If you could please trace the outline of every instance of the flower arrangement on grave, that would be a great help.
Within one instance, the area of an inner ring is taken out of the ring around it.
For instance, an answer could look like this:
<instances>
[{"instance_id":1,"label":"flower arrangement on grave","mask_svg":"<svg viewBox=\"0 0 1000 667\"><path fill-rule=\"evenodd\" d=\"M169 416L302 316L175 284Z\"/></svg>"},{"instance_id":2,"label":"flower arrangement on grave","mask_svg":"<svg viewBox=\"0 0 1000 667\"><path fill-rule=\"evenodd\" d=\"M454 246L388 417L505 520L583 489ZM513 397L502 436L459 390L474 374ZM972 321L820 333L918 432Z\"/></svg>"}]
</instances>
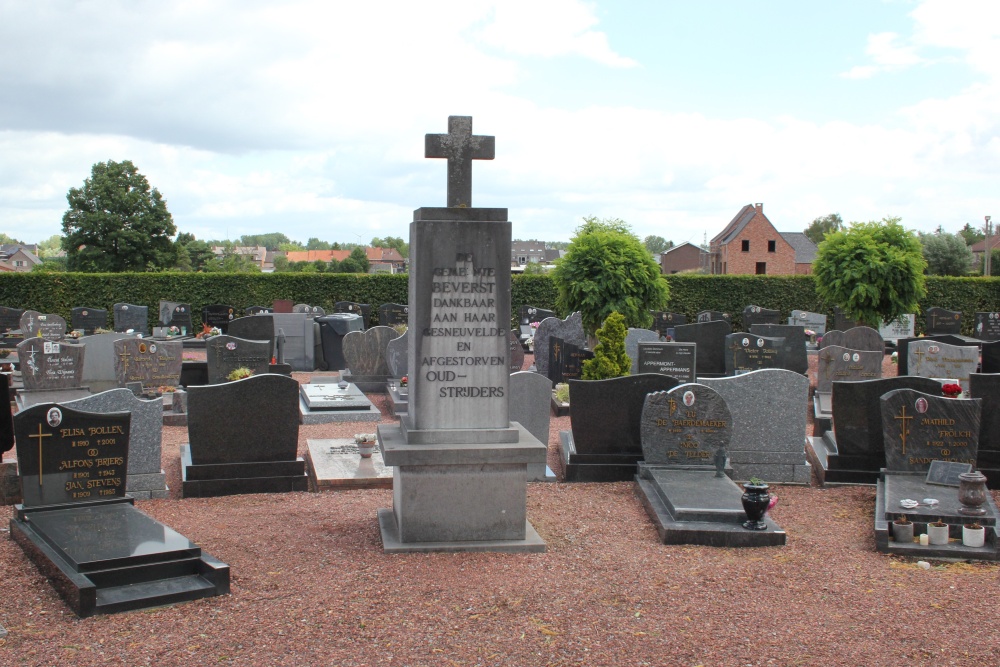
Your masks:
<instances>
[{"instance_id":1,"label":"flower arrangement on grave","mask_svg":"<svg viewBox=\"0 0 1000 667\"><path fill-rule=\"evenodd\" d=\"M890 356L890 360L893 365L899 364L898 363L898 351L894 351Z\"/></svg>"},{"instance_id":2,"label":"flower arrangement on grave","mask_svg":"<svg viewBox=\"0 0 1000 667\"><path fill-rule=\"evenodd\" d=\"M534 340L535 335L540 324L540 322L536 321L534 322L530 322L529 325L531 331L531 335L526 339L525 343L529 349L533 352Z\"/></svg>"},{"instance_id":3,"label":"flower arrangement on grave","mask_svg":"<svg viewBox=\"0 0 1000 667\"><path fill-rule=\"evenodd\" d=\"M631 361L626 352L625 347L626 329L624 316L616 312L612 312L605 320L603 326L595 332L599 342L594 349L594 358L583 362L581 378L585 380L594 380L615 378L630 375Z\"/></svg>"},{"instance_id":4,"label":"flower arrangement on grave","mask_svg":"<svg viewBox=\"0 0 1000 667\"><path fill-rule=\"evenodd\" d=\"M554 396L557 402L568 405L569 403L569 387L568 383L557 383L553 391Z\"/></svg>"},{"instance_id":5,"label":"flower arrangement on grave","mask_svg":"<svg viewBox=\"0 0 1000 667\"><path fill-rule=\"evenodd\" d=\"M408 385L408 376L404 375L400 380L400 386L403 387L407 387Z\"/></svg>"},{"instance_id":6,"label":"flower arrangement on grave","mask_svg":"<svg viewBox=\"0 0 1000 667\"><path fill-rule=\"evenodd\" d=\"M95 336L97 334L111 333L111 331L102 327L96 327L94 331Z\"/></svg>"},{"instance_id":7,"label":"flower arrangement on grave","mask_svg":"<svg viewBox=\"0 0 1000 667\"><path fill-rule=\"evenodd\" d=\"M816 337L817 335L815 331L809 329L805 329L804 334L809 337L810 341L810 342L815 343L816 341Z\"/></svg>"},{"instance_id":8,"label":"flower arrangement on grave","mask_svg":"<svg viewBox=\"0 0 1000 667\"><path fill-rule=\"evenodd\" d=\"M401 336L406 332L408 328L407 324L400 323L398 324L392 325L392 329L394 330Z\"/></svg>"},{"instance_id":9,"label":"flower arrangement on grave","mask_svg":"<svg viewBox=\"0 0 1000 667\"><path fill-rule=\"evenodd\" d=\"M166 385L160 385L156 390L161 394L168 393L172 393L176 392L177 388L178 387Z\"/></svg>"},{"instance_id":10,"label":"flower arrangement on grave","mask_svg":"<svg viewBox=\"0 0 1000 667\"><path fill-rule=\"evenodd\" d=\"M179 327L175 326L171 326L167 328L166 333L167 337L171 337L180 335L180 331Z\"/></svg>"},{"instance_id":11,"label":"flower arrangement on grave","mask_svg":"<svg viewBox=\"0 0 1000 667\"><path fill-rule=\"evenodd\" d=\"M963 391L960 385L953 383L947 383L942 385L942 392L944 396L951 398L957 398L961 395Z\"/></svg>"},{"instance_id":12,"label":"flower arrangement on grave","mask_svg":"<svg viewBox=\"0 0 1000 667\"><path fill-rule=\"evenodd\" d=\"M354 436L356 445L357 445L361 458L370 458L372 455L377 442L375 433L359 433Z\"/></svg>"},{"instance_id":13,"label":"flower arrangement on grave","mask_svg":"<svg viewBox=\"0 0 1000 667\"><path fill-rule=\"evenodd\" d=\"M227 376L228 381L233 381L247 378L253 375L254 371L249 368L245 367L239 367L231 371Z\"/></svg>"},{"instance_id":14,"label":"flower arrangement on grave","mask_svg":"<svg viewBox=\"0 0 1000 667\"><path fill-rule=\"evenodd\" d=\"M79 339L83 334L83 332L79 330L71 330L67 335L67 337L74 339Z\"/></svg>"}]
</instances>

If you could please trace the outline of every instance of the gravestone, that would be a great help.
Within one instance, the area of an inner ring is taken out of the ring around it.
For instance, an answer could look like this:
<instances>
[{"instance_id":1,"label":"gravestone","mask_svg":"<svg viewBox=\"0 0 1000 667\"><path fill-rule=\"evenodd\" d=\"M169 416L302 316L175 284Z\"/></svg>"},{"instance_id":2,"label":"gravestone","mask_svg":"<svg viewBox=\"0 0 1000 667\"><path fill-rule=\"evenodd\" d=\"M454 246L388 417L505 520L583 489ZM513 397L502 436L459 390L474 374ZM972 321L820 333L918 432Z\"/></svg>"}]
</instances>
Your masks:
<instances>
[{"instance_id":1,"label":"gravestone","mask_svg":"<svg viewBox=\"0 0 1000 667\"><path fill-rule=\"evenodd\" d=\"M409 332L407 329L402 335L389 341L386 346L385 360L390 376L394 378L401 378L409 374L408 344L409 340Z\"/></svg>"},{"instance_id":2,"label":"gravestone","mask_svg":"<svg viewBox=\"0 0 1000 667\"><path fill-rule=\"evenodd\" d=\"M783 346L784 338L771 338L755 335L745 332L738 332L727 335L725 339L726 350L725 367L726 376L731 376L765 368L779 368L783 366L784 362Z\"/></svg>"},{"instance_id":3,"label":"gravestone","mask_svg":"<svg viewBox=\"0 0 1000 667\"><path fill-rule=\"evenodd\" d=\"M732 415L732 437L728 450L730 464L734 479L747 480L756 476L768 482L810 484L811 470L805 451L807 418L802 408L808 399L809 380L806 376L784 369L764 369L729 378L704 378L700 382L714 389L725 401Z\"/></svg>"},{"instance_id":4,"label":"gravestone","mask_svg":"<svg viewBox=\"0 0 1000 667\"><path fill-rule=\"evenodd\" d=\"M927 378L904 376L856 382L833 382L832 398L833 430L810 440L810 461L820 483L843 484L871 484L876 482L881 468L885 467L884 443L879 398L884 394L896 389L906 388L927 393L940 393L940 383Z\"/></svg>"},{"instance_id":5,"label":"gravestone","mask_svg":"<svg viewBox=\"0 0 1000 667\"><path fill-rule=\"evenodd\" d=\"M58 341L64 339L66 332L66 320L60 316L52 314L44 314L31 310L27 310L21 315L20 328L24 338L40 338L51 341Z\"/></svg>"},{"instance_id":6,"label":"gravestone","mask_svg":"<svg viewBox=\"0 0 1000 667\"><path fill-rule=\"evenodd\" d=\"M510 399L509 403L510 421L518 423L540 442L548 444L551 411L550 404L552 390L550 382L538 373L523 371L511 373L510 380ZM527 477L528 481L555 481L555 476L545 463L529 463Z\"/></svg>"},{"instance_id":7,"label":"gravestone","mask_svg":"<svg viewBox=\"0 0 1000 667\"><path fill-rule=\"evenodd\" d=\"M316 369L315 344L317 329L313 316L302 313L280 313L276 310L272 317L275 339L275 350L279 363L288 363L294 371L312 372ZM278 344L283 334L285 346Z\"/></svg>"},{"instance_id":8,"label":"gravestone","mask_svg":"<svg viewBox=\"0 0 1000 667\"><path fill-rule=\"evenodd\" d=\"M563 320L553 317L547 318L541 321L534 336L534 359L537 372L548 377L549 349L549 339L554 336L581 349L586 347L587 341L582 324L582 316L578 311Z\"/></svg>"},{"instance_id":9,"label":"gravestone","mask_svg":"<svg viewBox=\"0 0 1000 667\"><path fill-rule=\"evenodd\" d=\"M986 362L986 349L993 344L959 335L951 334L940 334L938 335L914 338L901 338L897 340L897 375L907 375L909 371L908 363L909 345L916 341L933 341L961 347L973 347L978 351L983 349L983 361ZM991 372L985 370L982 372Z\"/></svg>"},{"instance_id":10,"label":"gravestone","mask_svg":"<svg viewBox=\"0 0 1000 667\"><path fill-rule=\"evenodd\" d=\"M203 327L214 328L218 328L224 334L228 333L228 326L237 317L235 307L229 305L217 304L213 304L202 307L202 321Z\"/></svg>"},{"instance_id":11,"label":"gravestone","mask_svg":"<svg viewBox=\"0 0 1000 667\"><path fill-rule=\"evenodd\" d=\"M276 312L273 308L266 307L262 306L249 306L244 311L244 315L249 316L269 314Z\"/></svg>"},{"instance_id":12,"label":"gravestone","mask_svg":"<svg viewBox=\"0 0 1000 667\"><path fill-rule=\"evenodd\" d=\"M640 498L664 544L699 544L713 546L742 547L780 545L785 543L785 533L771 520L767 518L765 530L748 530L741 525L747 518L741 503L742 490L723 473L733 430L732 416L724 399L712 388L699 384L684 384L665 392L650 393L646 398L641 420L643 461L638 464L636 479Z\"/></svg>"},{"instance_id":13,"label":"gravestone","mask_svg":"<svg viewBox=\"0 0 1000 667\"><path fill-rule=\"evenodd\" d=\"M776 325L780 323L780 310L769 309L754 305L749 305L744 308L742 315L742 319L745 330L749 331L752 326L759 324L767 324Z\"/></svg>"},{"instance_id":14,"label":"gravestone","mask_svg":"<svg viewBox=\"0 0 1000 667\"><path fill-rule=\"evenodd\" d=\"M987 483L990 488L1000 488L1000 374L987 373L973 373L970 377L970 398L981 400L982 404L978 454L975 468L981 471L987 478Z\"/></svg>"},{"instance_id":15,"label":"gravestone","mask_svg":"<svg viewBox=\"0 0 1000 667\"><path fill-rule=\"evenodd\" d=\"M471 200L472 160L494 158L494 137L472 135L472 118L449 116L449 134L425 136L425 157L447 158L448 178L447 208L417 208L410 226L409 323L409 356L418 372L411 374L409 409L398 425L381 424L377 431L386 465L393 466L393 509L379 509L378 515L384 551L544 551L545 545L527 520L526 483L528 465L545 461L546 447L521 426L510 421L508 358L511 298L510 270L511 228L506 209L473 208Z\"/></svg>"},{"instance_id":16,"label":"gravestone","mask_svg":"<svg viewBox=\"0 0 1000 667\"><path fill-rule=\"evenodd\" d=\"M845 331L863 325L860 321L850 318L839 306L834 306L834 325L833 329L841 331Z\"/></svg>"},{"instance_id":17,"label":"gravestone","mask_svg":"<svg viewBox=\"0 0 1000 667\"><path fill-rule=\"evenodd\" d=\"M968 391L970 374L976 372L979 362L979 354L977 348L970 346L955 346L936 341L918 340L908 344L908 374L912 376L957 380L963 391Z\"/></svg>"},{"instance_id":18,"label":"gravestone","mask_svg":"<svg viewBox=\"0 0 1000 667\"><path fill-rule=\"evenodd\" d=\"M512 331L509 334L509 365L508 369L510 373L520 372L524 364L525 355L524 350L516 333Z\"/></svg>"},{"instance_id":19,"label":"gravestone","mask_svg":"<svg viewBox=\"0 0 1000 667\"><path fill-rule=\"evenodd\" d=\"M379 306L379 324L383 326L388 326L393 327L399 325L408 325L408 306L404 304L387 303Z\"/></svg>"},{"instance_id":20,"label":"gravestone","mask_svg":"<svg viewBox=\"0 0 1000 667\"><path fill-rule=\"evenodd\" d=\"M88 307L76 307L71 309L71 325L72 329L81 331L86 335L93 335L97 329L106 329L108 325L108 310Z\"/></svg>"},{"instance_id":21,"label":"gravestone","mask_svg":"<svg viewBox=\"0 0 1000 667\"><path fill-rule=\"evenodd\" d=\"M937 307L925 308L926 323L925 334L929 336L939 334L961 334L962 315L961 311L952 311Z\"/></svg>"},{"instance_id":22,"label":"gravestone","mask_svg":"<svg viewBox=\"0 0 1000 667\"><path fill-rule=\"evenodd\" d=\"M603 482L632 480L636 472L636 463L642 458L641 435L641 416L646 394L671 389L679 384L676 378L658 374L643 374L610 379L589 381L570 380L571 431L560 431L565 482Z\"/></svg>"},{"instance_id":23,"label":"gravestone","mask_svg":"<svg viewBox=\"0 0 1000 667\"><path fill-rule=\"evenodd\" d=\"M883 395L880 399L883 435L885 444L886 470L926 473L934 460L963 463L975 465L977 460L981 402L977 399L954 399L922 393L909 389L898 389Z\"/></svg>"},{"instance_id":24,"label":"gravestone","mask_svg":"<svg viewBox=\"0 0 1000 667\"><path fill-rule=\"evenodd\" d=\"M552 311L531 306L523 305L518 309L519 319L519 338L524 346L527 346L527 340L534 338L535 332L530 325L533 323L539 324L545 319L551 317L556 318L556 314Z\"/></svg>"},{"instance_id":25,"label":"gravestone","mask_svg":"<svg viewBox=\"0 0 1000 667\"><path fill-rule=\"evenodd\" d=\"M25 311L21 309L4 306L0 306L0 332L5 334L20 328L20 319Z\"/></svg>"},{"instance_id":26,"label":"gravestone","mask_svg":"<svg viewBox=\"0 0 1000 667\"><path fill-rule=\"evenodd\" d=\"M678 325L675 329L674 339L678 342L696 343L697 347L696 362L696 372L699 377L720 377L725 375L726 369L726 338L732 331L730 324L722 319L686 325Z\"/></svg>"},{"instance_id":27,"label":"gravestone","mask_svg":"<svg viewBox=\"0 0 1000 667\"><path fill-rule=\"evenodd\" d=\"M326 314L325 310L319 306L311 306L308 304L295 304L293 307L291 312L297 314L304 314L315 317L316 316L321 316Z\"/></svg>"},{"instance_id":28,"label":"gravestone","mask_svg":"<svg viewBox=\"0 0 1000 667\"><path fill-rule=\"evenodd\" d=\"M92 392L103 392L120 386L115 371L115 354L114 341L130 337L127 333L103 333L81 337L78 342L85 347L81 383L89 387Z\"/></svg>"},{"instance_id":29,"label":"gravestone","mask_svg":"<svg viewBox=\"0 0 1000 667\"><path fill-rule=\"evenodd\" d=\"M300 423L305 424L314 424L344 422L378 422L382 414L356 385L345 383L326 383L321 382L300 385Z\"/></svg>"},{"instance_id":30,"label":"gravestone","mask_svg":"<svg viewBox=\"0 0 1000 667\"><path fill-rule=\"evenodd\" d=\"M808 357L806 343L805 329L799 325L761 324L754 324L750 330L751 335L783 339L780 367L795 372L805 375L808 371Z\"/></svg>"},{"instance_id":31,"label":"gravestone","mask_svg":"<svg viewBox=\"0 0 1000 667\"><path fill-rule=\"evenodd\" d=\"M696 345L692 343L655 342L657 343L639 343L637 357L637 370L634 374L658 373L676 378L682 383L695 381L696 353Z\"/></svg>"},{"instance_id":32,"label":"gravestone","mask_svg":"<svg viewBox=\"0 0 1000 667\"><path fill-rule=\"evenodd\" d=\"M189 444L181 446L182 490L183 497L201 497L250 493L268 493L307 490L307 480L304 460L297 457L299 422L299 383L290 377L274 374L263 374L232 382L189 388L188 415Z\"/></svg>"},{"instance_id":33,"label":"gravestone","mask_svg":"<svg viewBox=\"0 0 1000 667\"><path fill-rule=\"evenodd\" d=\"M131 420L128 432L128 455L126 492L134 498L144 499L169 497L165 477L165 473L161 467L161 451L163 420L163 404L161 399L145 400L138 398L128 389L119 388L98 393L88 397L67 402L61 405L77 411L91 413L130 413Z\"/></svg>"},{"instance_id":34,"label":"gravestone","mask_svg":"<svg viewBox=\"0 0 1000 667\"><path fill-rule=\"evenodd\" d=\"M13 449L15 443L12 416L12 410L9 399L4 407L0 409L0 504L11 504L20 501L20 484L17 460L4 460L4 453ZM10 381L12 374L0 373L0 394L9 396L10 390Z\"/></svg>"},{"instance_id":35,"label":"gravestone","mask_svg":"<svg viewBox=\"0 0 1000 667\"><path fill-rule=\"evenodd\" d=\"M124 412L95 414L49 403L22 410L14 419L21 467L23 504L18 506L10 525L11 535L79 617L145 608L227 593L229 589L229 567L206 554L186 538L135 509L126 493L129 446L130 415Z\"/></svg>"},{"instance_id":36,"label":"gravestone","mask_svg":"<svg viewBox=\"0 0 1000 667\"><path fill-rule=\"evenodd\" d=\"M131 330L141 334L148 334L148 307L125 303L117 303L113 305L114 331L119 332L126 332Z\"/></svg>"},{"instance_id":37,"label":"gravestone","mask_svg":"<svg viewBox=\"0 0 1000 667\"><path fill-rule=\"evenodd\" d=\"M25 392L36 392L56 390L78 389L82 387L82 376L85 346L52 341L41 338L28 338L19 344L17 348L20 369Z\"/></svg>"},{"instance_id":38,"label":"gravestone","mask_svg":"<svg viewBox=\"0 0 1000 667\"><path fill-rule=\"evenodd\" d=\"M804 329L811 330L820 337L826 332L827 322L827 314L819 313L801 310L792 310L791 315L787 321L788 325L800 326Z\"/></svg>"},{"instance_id":39,"label":"gravestone","mask_svg":"<svg viewBox=\"0 0 1000 667\"><path fill-rule=\"evenodd\" d=\"M275 299L272 303L272 313L289 314L293 312L293 301L285 299Z\"/></svg>"},{"instance_id":40,"label":"gravestone","mask_svg":"<svg viewBox=\"0 0 1000 667\"><path fill-rule=\"evenodd\" d=\"M190 304L160 300L159 315L161 326L166 327L177 327L182 336L193 335L192 313Z\"/></svg>"},{"instance_id":41,"label":"gravestone","mask_svg":"<svg viewBox=\"0 0 1000 667\"><path fill-rule=\"evenodd\" d=\"M1000 312L975 312L974 336L981 340L993 341L1000 340Z\"/></svg>"},{"instance_id":42,"label":"gravestone","mask_svg":"<svg viewBox=\"0 0 1000 667\"><path fill-rule=\"evenodd\" d=\"M247 340L268 341L270 353L270 358L276 357L275 342L275 332L274 319L270 314L261 314L236 318L228 323L228 335Z\"/></svg>"},{"instance_id":43,"label":"gravestone","mask_svg":"<svg viewBox=\"0 0 1000 667\"><path fill-rule=\"evenodd\" d=\"M731 325L731 314L718 311L707 310L699 312L696 316L696 323L702 323L718 321L723 321Z\"/></svg>"},{"instance_id":44,"label":"gravestone","mask_svg":"<svg viewBox=\"0 0 1000 667\"><path fill-rule=\"evenodd\" d=\"M653 318L652 329L658 333L663 339L672 340L674 327L679 324L688 324L687 318L684 314L662 311L650 311Z\"/></svg>"},{"instance_id":45,"label":"gravestone","mask_svg":"<svg viewBox=\"0 0 1000 667\"><path fill-rule=\"evenodd\" d=\"M641 343L659 342L660 334L652 330L633 328L628 328L625 340L625 348L631 364L630 369L631 374L636 374L638 371L638 350Z\"/></svg>"},{"instance_id":46,"label":"gravestone","mask_svg":"<svg viewBox=\"0 0 1000 667\"><path fill-rule=\"evenodd\" d=\"M571 343L564 342L559 338L554 336L549 338L549 350L548 377L552 385L566 382L570 379L578 379L582 378L583 362L595 357L593 352L579 347Z\"/></svg>"},{"instance_id":47,"label":"gravestone","mask_svg":"<svg viewBox=\"0 0 1000 667\"><path fill-rule=\"evenodd\" d=\"M385 390L385 384L391 375L386 360L386 351L388 343L392 340L399 337L399 333L390 327L377 326L364 331L351 331L343 337L343 352L349 373L341 373L341 378L348 382L356 384L363 391L380 392ZM448 364L447 360L438 357L435 364ZM439 367L434 364L434 371ZM503 363L506 365L506 354Z\"/></svg>"},{"instance_id":48,"label":"gravestone","mask_svg":"<svg viewBox=\"0 0 1000 667\"><path fill-rule=\"evenodd\" d=\"M143 387L152 388L163 386L175 386L179 385L182 366L182 342L151 341L137 338L124 338L114 341L114 365L116 378L120 388L131 382L141 382Z\"/></svg>"},{"instance_id":49,"label":"gravestone","mask_svg":"<svg viewBox=\"0 0 1000 667\"><path fill-rule=\"evenodd\" d=\"M208 384L217 384L229 381L227 375L239 368L249 368L255 375L268 373L271 359L269 342L265 341L248 340L222 334L211 338L206 343L206 353L208 380Z\"/></svg>"},{"instance_id":50,"label":"gravestone","mask_svg":"<svg viewBox=\"0 0 1000 667\"><path fill-rule=\"evenodd\" d=\"M859 326L846 331L834 330L828 331L823 337L820 349L833 345L861 351L876 351L884 354L884 341L877 331L869 327Z\"/></svg>"},{"instance_id":51,"label":"gravestone","mask_svg":"<svg viewBox=\"0 0 1000 667\"><path fill-rule=\"evenodd\" d=\"M881 368L884 355L880 352L858 350L854 350L835 345L826 346L819 352L817 370L817 386L816 391L829 394L832 390L833 381L853 382L877 379L881 377Z\"/></svg>"},{"instance_id":52,"label":"gravestone","mask_svg":"<svg viewBox=\"0 0 1000 667\"><path fill-rule=\"evenodd\" d=\"M349 313L359 315L363 318L363 325L364 329L368 329L370 325L371 308L370 304L363 304L347 301L339 301L334 304L334 313ZM392 326L385 324L380 321L380 325L385 326Z\"/></svg>"},{"instance_id":53,"label":"gravestone","mask_svg":"<svg viewBox=\"0 0 1000 667\"><path fill-rule=\"evenodd\" d=\"M891 341L894 345L901 338L913 338L915 335L915 322L916 316L913 314L906 314L888 323L880 322L879 335L886 341Z\"/></svg>"}]
</instances>

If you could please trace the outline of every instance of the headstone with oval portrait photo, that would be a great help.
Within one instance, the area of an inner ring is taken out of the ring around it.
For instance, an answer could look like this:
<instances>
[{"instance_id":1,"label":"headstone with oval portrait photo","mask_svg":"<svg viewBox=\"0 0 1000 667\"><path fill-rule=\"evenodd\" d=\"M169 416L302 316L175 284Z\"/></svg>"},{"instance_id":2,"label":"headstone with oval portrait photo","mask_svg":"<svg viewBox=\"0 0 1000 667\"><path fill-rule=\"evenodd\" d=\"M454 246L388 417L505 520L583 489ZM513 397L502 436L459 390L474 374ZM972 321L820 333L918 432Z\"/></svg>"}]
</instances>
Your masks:
<instances>
[{"instance_id":1,"label":"headstone with oval portrait photo","mask_svg":"<svg viewBox=\"0 0 1000 667\"><path fill-rule=\"evenodd\" d=\"M958 346L932 340L917 340L909 343L907 350L908 375L915 376L955 380L966 393L969 389L970 374L976 372L979 362L979 349L974 346Z\"/></svg>"},{"instance_id":2,"label":"headstone with oval portrait photo","mask_svg":"<svg viewBox=\"0 0 1000 667\"><path fill-rule=\"evenodd\" d=\"M744 332L738 332L726 336L726 353L725 360L727 377L765 368L782 368L784 364L784 338L775 338L756 335Z\"/></svg>"},{"instance_id":3,"label":"headstone with oval portrait photo","mask_svg":"<svg viewBox=\"0 0 1000 667\"><path fill-rule=\"evenodd\" d=\"M836 381L847 382L852 382L877 379L881 377L881 367L884 355L880 352L851 349L831 344L818 352L817 377L817 392L826 393L832 392L832 383Z\"/></svg>"},{"instance_id":4,"label":"headstone with oval portrait photo","mask_svg":"<svg viewBox=\"0 0 1000 667\"><path fill-rule=\"evenodd\" d=\"M975 312L974 337L983 340L991 341L1000 340L1000 312Z\"/></svg>"},{"instance_id":5,"label":"headstone with oval portrait photo","mask_svg":"<svg viewBox=\"0 0 1000 667\"><path fill-rule=\"evenodd\" d=\"M97 329L106 329L108 324L108 311L104 309L88 307L75 307L71 309L71 326L73 330L82 331L84 335L93 335Z\"/></svg>"},{"instance_id":6,"label":"headstone with oval portrait photo","mask_svg":"<svg viewBox=\"0 0 1000 667\"><path fill-rule=\"evenodd\" d=\"M261 341L242 339L226 335L220 335L210 338L206 343L206 353L208 380L208 384L217 384L227 382L229 374L239 368L245 368L251 370L253 375L268 374L271 357L270 343L266 341Z\"/></svg>"},{"instance_id":7,"label":"headstone with oval portrait photo","mask_svg":"<svg viewBox=\"0 0 1000 667\"><path fill-rule=\"evenodd\" d=\"M124 338L113 342L114 352L115 378L119 387L125 387L127 383L141 382L143 387L150 388L162 386L177 386L180 381L182 362L182 343L178 341L157 341L135 338Z\"/></svg>"}]
</instances>

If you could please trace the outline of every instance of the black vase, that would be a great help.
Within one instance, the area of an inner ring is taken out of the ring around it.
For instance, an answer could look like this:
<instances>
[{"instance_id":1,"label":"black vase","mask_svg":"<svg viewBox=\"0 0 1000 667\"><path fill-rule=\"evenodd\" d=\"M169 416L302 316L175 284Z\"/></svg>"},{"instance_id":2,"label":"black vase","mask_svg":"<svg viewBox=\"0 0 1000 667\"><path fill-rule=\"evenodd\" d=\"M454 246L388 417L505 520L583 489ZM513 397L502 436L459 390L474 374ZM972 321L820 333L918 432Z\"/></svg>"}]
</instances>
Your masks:
<instances>
[{"instance_id":1,"label":"black vase","mask_svg":"<svg viewBox=\"0 0 1000 667\"><path fill-rule=\"evenodd\" d=\"M767 530L767 524L762 520L770 504L769 486L765 484L755 484L745 483L742 487L746 490L741 497L741 501L748 520L742 523L743 527L749 530L756 530L760 531Z\"/></svg>"}]
</instances>

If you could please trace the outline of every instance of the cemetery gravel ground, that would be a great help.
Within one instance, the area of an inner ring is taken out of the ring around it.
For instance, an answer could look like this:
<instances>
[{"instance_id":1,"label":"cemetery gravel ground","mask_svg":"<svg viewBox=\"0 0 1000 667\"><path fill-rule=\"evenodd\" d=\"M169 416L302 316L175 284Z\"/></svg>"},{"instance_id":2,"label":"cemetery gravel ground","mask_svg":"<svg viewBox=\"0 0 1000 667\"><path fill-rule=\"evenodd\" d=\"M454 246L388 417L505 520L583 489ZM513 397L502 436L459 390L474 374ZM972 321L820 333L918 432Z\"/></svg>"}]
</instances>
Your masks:
<instances>
[{"instance_id":1,"label":"cemetery gravel ground","mask_svg":"<svg viewBox=\"0 0 1000 667\"><path fill-rule=\"evenodd\" d=\"M10 633L0 644L0 665L855 665L1000 665L1000 620L990 602L1000 595L997 565L954 563L923 570L908 561L874 552L872 529L874 490L862 487L776 487L780 500L772 515L789 533L786 547L737 550L662 545L630 484L528 484L528 516L549 547L545 554L382 554L375 510L392 505L391 491L375 490L179 499L178 446L187 439L185 428L164 427L163 460L172 492L170 499L136 502L141 509L179 531L232 567L232 595L137 612L78 620L13 541L0 539L3 591L0 597L0 622ZM371 427L363 424L301 426L300 456L308 438L344 437ZM569 428L569 418L552 419L548 463L558 471L558 430ZM13 512L2 506L3 527Z\"/></svg>"}]
</instances>

